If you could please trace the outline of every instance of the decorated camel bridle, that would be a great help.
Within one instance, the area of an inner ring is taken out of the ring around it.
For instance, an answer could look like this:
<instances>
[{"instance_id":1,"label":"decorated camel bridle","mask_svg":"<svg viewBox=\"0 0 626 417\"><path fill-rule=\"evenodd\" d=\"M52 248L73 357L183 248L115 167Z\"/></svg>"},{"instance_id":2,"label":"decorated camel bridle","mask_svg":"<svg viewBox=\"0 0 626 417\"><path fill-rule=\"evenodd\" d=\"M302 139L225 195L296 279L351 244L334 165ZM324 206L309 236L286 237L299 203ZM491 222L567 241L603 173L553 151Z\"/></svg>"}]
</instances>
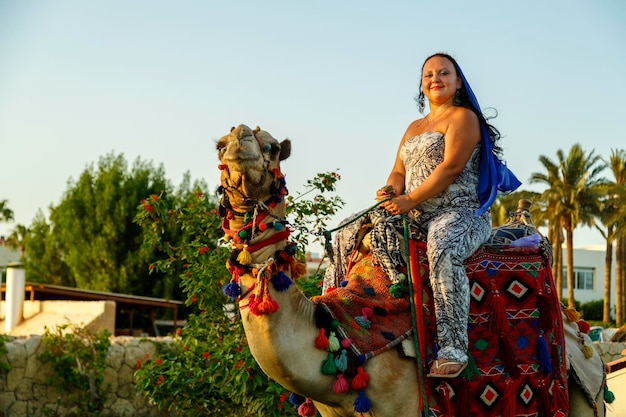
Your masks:
<instances>
[{"instance_id":1,"label":"decorated camel bridle","mask_svg":"<svg viewBox=\"0 0 626 417\"><path fill-rule=\"evenodd\" d=\"M263 184L267 174L274 178L270 187L270 196L262 201L244 194L240 189L222 181L218 191L220 195L219 212L223 220L224 241L231 245L231 255L226 265L231 275L231 281L223 287L224 294L239 303L241 308L249 308L251 313L258 316L275 312L279 307L277 302L271 297L268 287L269 282L280 292L285 291L293 284L292 277L297 278L305 272L306 266L295 261L296 245L290 241L282 250L278 250L263 263L254 264L252 254L289 238L291 232L288 221L275 214L275 210L288 194L284 177L278 167L270 169L271 160L269 153L272 145L263 143L257 135L258 127L253 132L264 159L264 168L260 183ZM250 274L257 280L242 294L240 285L241 277L246 274ZM246 204L242 207L232 204L229 194L238 193ZM228 171L228 164L219 164L218 169ZM231 225L231 220L239 219L234 229ZM241 304L247 298L248 303ZM256 288L256 293L252 293Z\"/></svg>"}]
</instances>

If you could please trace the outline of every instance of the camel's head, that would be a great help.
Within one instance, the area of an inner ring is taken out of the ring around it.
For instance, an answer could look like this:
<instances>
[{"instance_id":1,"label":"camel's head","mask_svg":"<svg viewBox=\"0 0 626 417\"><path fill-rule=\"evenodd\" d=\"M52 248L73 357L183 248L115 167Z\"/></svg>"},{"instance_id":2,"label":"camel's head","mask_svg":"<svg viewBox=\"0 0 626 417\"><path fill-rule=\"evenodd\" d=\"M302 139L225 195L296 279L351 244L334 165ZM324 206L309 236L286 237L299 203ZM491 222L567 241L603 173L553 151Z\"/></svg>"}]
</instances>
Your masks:
<instances>
[{"instance_id":1,"label":"camel's head","mask_svg":"<svg viewBox=\"0 0 626 417\"><path fill-rule=\"evenodd\" d=\"M216 145L220 162L221 176L221 188L231 206L241 211L248 211L259 202L279 193L285 194L284 183L280 169L280 162L290 156L291 148L291 143L288 138L280 142L274 138L267 132L258 128L253 130L244 124L232 129L230 133L219 139Z\"/></svg>"}]
</instances>

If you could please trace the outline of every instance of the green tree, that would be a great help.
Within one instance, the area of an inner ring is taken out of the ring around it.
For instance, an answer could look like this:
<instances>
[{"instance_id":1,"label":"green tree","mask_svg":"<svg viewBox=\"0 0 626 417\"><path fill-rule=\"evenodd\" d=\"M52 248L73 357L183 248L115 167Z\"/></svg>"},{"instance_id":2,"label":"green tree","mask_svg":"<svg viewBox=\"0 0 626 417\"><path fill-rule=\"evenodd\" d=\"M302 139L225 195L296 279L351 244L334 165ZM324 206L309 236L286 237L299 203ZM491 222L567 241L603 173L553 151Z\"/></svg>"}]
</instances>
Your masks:
<instances>
[{"instance_id":1,"label":"green tree","mask_svg":"<svg viewBox=\"0 0 626 417\"><path fill-rule=\"evenodd\" d=\"M5 199L1 200L0 201L0 222L5 222L12 221L14 217L13 211L8 207L8 201Z\"/></svg>"},{"instance_id":2,"label":"green tree","mask_svg":"<svg viewBox=\"0 0 626 417\"><path fill-rule=\"evenodd\" d=\"M52 226L46 219L42 211L40 209L36 214L30 227L29 232L24 239L24 245L28 250L28 254L24 259L25 268L27 272L29 281L45 283L64 286L75 287L77 283L73 279L66 264L63 260L63 254L58 242L52 234Z\"/></svg>"},{"instance_id":3,"label":"green tree","mask_svg":"<svg viewBox=\"0 0 626 417\"><path fill-rule=\"evenodd\" d=\"M581 224L592 226L600 210L599 202L602 196L602 187L607 181L599 175L606 166L598 155L594 155L593 151L586 153L579 144L574 144L566 157L560 148L557 152L557 163L542 154L539 159L548 173L533 173L530 179L531 183L543 183L548 187L541 196L547 205L553 229L554 236L558 239L561 229L565 234L568 293L568 306L573 309L575 304L574 293L573 245L574 228ZM558 246L555 251L559 251Z\"/></svg>"},{"instance_id":4,"label":"green tree","mask_svg":"<svg viewBox=\"0 0 626 417\"><path fill-rule=\"evenodd\" d=\"M177 299L181 296L177 283L165 283L159 274L150 276L147 267L153 256L140 251L144 237L141 227L134 222L137 207L146 196L151 196L141 204L148 207L163 194L170 196L172 187L166 179L163 167L155 168L152 164L137 159L130 168L123 156L111 153L101 158L96 167L89 165L75 182L71 179L59 205L50 209L50 220L48 225L40 216L33 225L32 239L28 239L27 267L37 272L33 274L42 282L73 283L77 288Z\"/></svg>"}]
</instances>

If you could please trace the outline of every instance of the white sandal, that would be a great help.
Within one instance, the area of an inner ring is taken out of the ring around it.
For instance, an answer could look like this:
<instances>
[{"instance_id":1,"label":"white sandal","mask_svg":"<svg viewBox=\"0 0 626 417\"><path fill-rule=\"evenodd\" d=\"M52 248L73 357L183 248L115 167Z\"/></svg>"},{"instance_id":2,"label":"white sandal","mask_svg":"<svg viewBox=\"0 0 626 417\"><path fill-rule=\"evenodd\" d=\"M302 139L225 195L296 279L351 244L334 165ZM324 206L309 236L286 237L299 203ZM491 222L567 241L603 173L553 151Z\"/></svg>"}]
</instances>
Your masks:
<instances>
[{"instance_id":1,"label":"white sandal","mask_svg":"<svg viewBox=\"0 0 626 417\"><path fill-rule=\"evenodd\" d=\"M446 374L437 374L432 372L427 374L428 377L441 378L455 378L459 376L463 372L467 366L467 363L463 363L449 360L441 359L442 362L440 364L440 359L436 359L433 364L436 371L446 366L452 366L459 365L460 367L458 371L454 373Z\"/></svg>"}]
</instances>

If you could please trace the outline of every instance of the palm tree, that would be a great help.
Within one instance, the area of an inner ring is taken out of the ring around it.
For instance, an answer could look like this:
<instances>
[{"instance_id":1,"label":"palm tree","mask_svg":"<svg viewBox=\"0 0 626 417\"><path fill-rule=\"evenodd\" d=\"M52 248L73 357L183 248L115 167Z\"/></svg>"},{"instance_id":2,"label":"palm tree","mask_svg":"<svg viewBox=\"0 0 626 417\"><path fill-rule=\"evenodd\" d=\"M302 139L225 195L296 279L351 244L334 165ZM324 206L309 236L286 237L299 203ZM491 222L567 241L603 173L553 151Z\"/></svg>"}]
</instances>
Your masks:
<instances>
[{"instance_id":1,"label":"palm tree","mask_svg":"<svg viewBox=\"0 0 626 417\"><path fill-rule=\"evenodd\" d=\"M4 200L0 200L0 222L5 222L12 221L13 219L13 212L12 210L8 208L8 202L5 198Z\"/></svg>"},{"instance_id":2,"label":"palm tree","mask_svg":"<svg viewBox=\"0 0 626 417\"><path fill-rule=\"evenodd\" d=\"M600 186L607 182L604 178L599 177L600 173L606 166L600 157L595 155L592 150L588 155L579 144L574 144L566 158L562 150L557 151L557 164L542 154L539 159L548 173L532 173L530 183L543 183L549 187L541 194L547 205L552 232L557 241L562 229L565 233L568 294L568 307L573 308L575 304L574 293L573 246L573 230L580 224L592 226L594 222L594 217L600 212L599 201L602 194ZM556 247L556 251L560 251L560 247Z\"/></svg>"},{"instance_id":3,"label":"palm tree","mask_svg":"<svg viewBox=\"0 0 626 417\"><path fill-rule=\"evenodd\" d=\"M13 249L19 249L20 259L23 260L25 253L25 246L24 241L29 232L28 228L22 225L17 224L11 233L6 240L5 244L9 247Z\"/></svg>"},{"instance_id":4,"label":"palm tree","mask_svg":"<svg viewBox=\"0 0 626 417\"><path fill-rule=\"evenodd\" d=\"M612 150L608 164L616 180L606 186L606 197L603 202L603 210L599 217L606 228L606 232L596 226L606 240L605 275L603 321L610 322L610 316L611 272L612 268L613 242L616 241L616 282L615 287L616 291L616 325L621 326L625 318L624 309L624 263L623 259L624 247L624 241L626 234L626 225L624 221L626 217L626 150Z\"/></svg>"}]
</instances>

